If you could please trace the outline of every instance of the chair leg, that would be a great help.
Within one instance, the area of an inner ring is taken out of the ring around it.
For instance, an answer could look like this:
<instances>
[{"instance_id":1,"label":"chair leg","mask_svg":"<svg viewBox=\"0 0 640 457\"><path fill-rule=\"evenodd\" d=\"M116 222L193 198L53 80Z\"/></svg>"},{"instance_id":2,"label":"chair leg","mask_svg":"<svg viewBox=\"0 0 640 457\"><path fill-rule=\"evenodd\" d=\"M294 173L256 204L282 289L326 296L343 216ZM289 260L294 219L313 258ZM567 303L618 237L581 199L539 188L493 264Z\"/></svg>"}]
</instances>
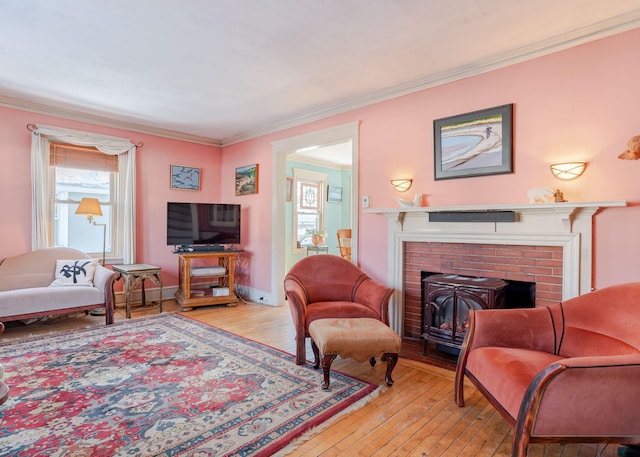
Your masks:
<instances>
[{"instance_id":1,"label":"chair leg","mask_svg":"<svg viewBox=\"0 0 640 457\"><path fill-rule=\"evenodd\" d=\"M296 335L296 364L299 365L305 365L306 361L306 346L305 337L300 338Z\"/></svg>"},{"instance_id":2,"label":"chair leg","mask_svg":"<svg viewBox=\"0 0 640 457\"><path fill-rule=\"evenodd\" d=\"M317 370L320 366L320 358L319 349L315 343L312 338L311 342L312 348L314 355L314 364L313 368Z\"/></svg>"},{"instance_id":3,"label":"chair leg","mask_svg":"<svg viewBox=\"0 0 640 457\"><path fill-rule=\"evenodd\" d=\"M385 359L386 357L387 364L385 380L388 386L393 386L394 382L391 376L392 372L396 365L398 360L398 354L386 353L384 355Z\"/></svg>"},{"instance_id":4,"label":"chair leg","mask_svg":"<svg viewBox=\"0 0 640 457\"><path fill-rule=\"evenodd\" d=\"M324 355L322 359L323 379L322 389L328 390L330 382L330 367L333 361L338 356L335 354L331 355Z\"/></svg>"}]
</instances>

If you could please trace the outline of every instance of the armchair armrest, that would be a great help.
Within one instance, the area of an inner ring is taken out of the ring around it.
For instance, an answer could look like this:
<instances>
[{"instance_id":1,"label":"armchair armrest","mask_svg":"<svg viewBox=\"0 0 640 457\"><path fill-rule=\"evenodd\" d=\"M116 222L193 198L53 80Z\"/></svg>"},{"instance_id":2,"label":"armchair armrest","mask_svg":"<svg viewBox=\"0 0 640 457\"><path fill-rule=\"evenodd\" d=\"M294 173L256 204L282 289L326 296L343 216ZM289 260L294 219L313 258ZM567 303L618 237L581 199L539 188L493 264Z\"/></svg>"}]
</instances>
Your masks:
<instances>
[{"instance_id":1,"label":"armchair armrest","mask_svg":"<svg viewBox=\"0 0 640 457\"><path fill-rule=\"evenodd\" d=\"M303 335L305 331L304 324L306 320L308 300L308 296L304 287L295 278L287 277L284 282L285 295L289 303L289 307L296 327L296 332L302 331Z\"/></svg>"},{"instance_id":2,"label":"armchair armrest","mask_svg":"<svg viewBox=\"0 0 640 457\"><path fill-rule=\"evenodd\" d=\"M590 441L600 441L636 443L640 442L639 418L637 408L640 403L640 391L637 387L637 381L640 377L640 353L624 355L567 358L552 364L543 370L533 379L526 392L518 415L517 428L514 432L514 449L525 449L529 442L540 436L590 437Z\"/></svg>"},{"instance_id":3,"label":"armchair armrest","mask_svg":"<svg viewBox=\"0 0 640 457\"><path fill-rule=\"evenodd\" d=\"M467 346L469 350L481 347L505 347L529 349L551 353L555 353L556 347L554 325L550 310L544 306L540 308L497 309L472 311L473 317L470 321Z\"/></svg>"},{"instance_id":4,"label":"armchair armrest","mask_svg":"<svg viewBox=\"0 0 640 457\"><path fill-rule=\"evenodd\" d=\"M381 321L388 325L389 324L388 309L388 302L394 290L377 282L372 279L367 277L364 281L361 282L355 291L353 300L370 308L378 313Z\"/></svg>"}]
</instances>

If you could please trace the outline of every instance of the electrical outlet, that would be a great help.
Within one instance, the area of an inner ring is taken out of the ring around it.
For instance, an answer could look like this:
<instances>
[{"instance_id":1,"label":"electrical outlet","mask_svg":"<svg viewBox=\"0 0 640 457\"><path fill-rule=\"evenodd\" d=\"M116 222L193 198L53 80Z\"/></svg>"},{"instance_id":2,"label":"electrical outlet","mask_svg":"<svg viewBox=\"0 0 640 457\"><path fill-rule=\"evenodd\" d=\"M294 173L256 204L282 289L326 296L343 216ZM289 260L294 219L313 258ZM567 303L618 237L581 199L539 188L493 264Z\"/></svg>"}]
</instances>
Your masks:
<instances>
[{"instance_id":1,"label":"electrical outlet","mask_svg":"<svg viewBox=\"0 0 640 457\"><path fill-rule=\"evenodd\" d=\"M362 208L369 208L370 204L370 197L368 196L362 196L361 200L362 202Z\"/></svg>"}]
</instances>

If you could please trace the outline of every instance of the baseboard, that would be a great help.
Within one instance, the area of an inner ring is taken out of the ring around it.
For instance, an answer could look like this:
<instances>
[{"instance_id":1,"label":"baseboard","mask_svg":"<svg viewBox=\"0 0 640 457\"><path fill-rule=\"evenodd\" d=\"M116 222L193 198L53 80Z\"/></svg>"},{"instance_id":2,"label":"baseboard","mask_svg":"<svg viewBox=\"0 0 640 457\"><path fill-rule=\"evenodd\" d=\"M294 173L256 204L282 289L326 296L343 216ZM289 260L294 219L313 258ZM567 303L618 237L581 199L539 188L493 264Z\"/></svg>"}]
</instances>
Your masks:
<instances>
[{"instance_id":1,"label":"baseboard","mask_svg":"<svg viewBox=\"0 0 640 457\"><path fill-rule=\"evenodd\" d=\"M270 293L252 287L241 285L236 285L235 290L238 296L245 301L258 303L273 306L279 306L282 304L273 303ZM160 295L158 287L149 288L145 286L145 296L147 304L159 300ZM179 286L170 286L168 287L163 287L163 300L174 299ZM119 307L125 305L124 293L120 291L114 293L115 304ZM141 289L135 289L131 295L131 302L137 303L142 301L142 293Z\"/></svg>"}]
</instances>

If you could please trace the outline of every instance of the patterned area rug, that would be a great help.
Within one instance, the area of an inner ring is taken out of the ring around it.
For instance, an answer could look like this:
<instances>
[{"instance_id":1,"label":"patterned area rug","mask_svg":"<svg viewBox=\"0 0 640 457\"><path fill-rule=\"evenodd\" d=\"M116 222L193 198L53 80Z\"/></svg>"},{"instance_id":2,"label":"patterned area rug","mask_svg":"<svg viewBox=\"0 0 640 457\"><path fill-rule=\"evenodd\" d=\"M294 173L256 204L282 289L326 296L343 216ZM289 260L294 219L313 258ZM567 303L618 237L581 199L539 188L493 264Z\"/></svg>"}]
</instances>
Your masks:
<instances>
[{"instance_id":1,"label":"patterned area rug","mask_svg":"<svg viewBox=\"0 0 640 457\"><path fill-rule=\"evenodd\" d=\"M168 313L106 326L0 345L0 363L5 367L6 381L10 388L10 398L0 409L0 456L185 456L202 457L230 455L247 456L270 456L310 428L315 427L374 391L376 386L333 371L330 392L321 389L321 372L308 367L295 365L293 356L182 316Z\"/></svg>"}]
</instances>

